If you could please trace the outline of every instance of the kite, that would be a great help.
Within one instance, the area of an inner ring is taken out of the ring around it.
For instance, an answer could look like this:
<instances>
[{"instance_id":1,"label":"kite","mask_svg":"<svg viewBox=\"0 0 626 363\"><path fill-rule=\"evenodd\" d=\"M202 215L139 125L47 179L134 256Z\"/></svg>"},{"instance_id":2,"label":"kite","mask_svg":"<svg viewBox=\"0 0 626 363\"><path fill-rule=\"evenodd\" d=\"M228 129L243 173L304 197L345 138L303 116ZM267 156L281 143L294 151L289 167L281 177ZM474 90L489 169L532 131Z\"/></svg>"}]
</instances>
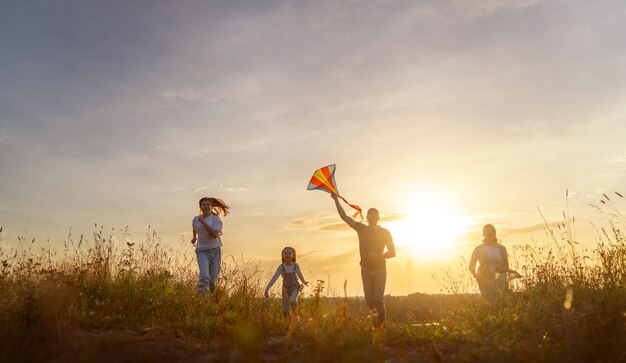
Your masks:
<instances>
[{"instance_id":1,"label":"kite","mask_svg":"<svg viewBox=\"0 0 626 363\"><path fill-rule=\"evenodd\" d=\"M351 207L357 211L353 216L355 219L358 215L362 221L363 220L362 211L360 207L356 205L351 204L343 197L338 193L334 176L335 168L336 170L335 164L332 164L319 169L315 171L308 185L307 190L321 190L336 195L340 198Z\"/></svg>"}]
</instances>

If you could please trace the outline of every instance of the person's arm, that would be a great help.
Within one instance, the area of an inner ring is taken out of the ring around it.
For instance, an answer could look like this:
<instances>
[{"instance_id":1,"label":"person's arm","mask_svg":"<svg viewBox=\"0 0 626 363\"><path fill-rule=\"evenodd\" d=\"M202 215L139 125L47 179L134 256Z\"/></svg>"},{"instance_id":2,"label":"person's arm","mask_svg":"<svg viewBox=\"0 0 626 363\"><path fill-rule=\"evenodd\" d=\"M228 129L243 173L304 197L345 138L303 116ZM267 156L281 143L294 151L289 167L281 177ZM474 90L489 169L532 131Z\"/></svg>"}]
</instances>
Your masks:
<instances>
[{"instance_id":1,"label":"person's arm","mask_svg":"<svg viewBox=\"0 0 626 363\"><path fill-rule=\"evenodd\" d=\"M213 238L216 238L220 235L215 230L211 228L202 215L198 216L198 219L207 231Z\"/></svg>"},{"instance_id":2,"label":"person's arm","mask_svg":"<svg viewBox=\"0 0 626 363\"><path fill-rule=\"evenodd\" d=\"M304 285L308 286L308 283L304 278L300 268L298 264L296 262L295 266L297 275Z\"/></svg>"},{"instance_id":3,"label":"person's arm","mask_svg":"<svg viewBox=\"0 0 626 363\"><path fill-rule=\"evenodd\" d=\"M338 199L338 195L331 192L331 196L335 203L336 207L337 210L342 220L347 223L350 227L354 229L357 222L351 218L347 216L345 212Z\"/></svg>"},{"instance_id":4,"label":"person's arm","mask_svg":"<svg viewBox=\"0 0 626 363\"><path fill-rule=\"evenodd\" d=\"M192 231L193 238L192 236L191 244L195 244L197 240L197 232L194 225L194 221L192 220Z\"/></svg>"},{"instance_id":5,"label":"person's arm","mask_svg":"<svg viewBox=\"0 0 626 363\"><path fill-rule=\"evenodd\" d=\"M476 264L478 259L477 253L477 249L475 249L472 254L469 264L469 270L474 278L477 278L476 268Z\"/></svg>"},{"instance_id":6,"label":"person's arm","mask_svg":"<svg viewBox=\"0 0 626 363\"><path fill-rule=\"evenodd\" d=\"M388 231L388 238L386 242L386 245L387 251L381 256L385 259L392 258L396 256L396 251L391 234Z\"/></svg>"},{"instance_id":7,"label":"person's arm","mask_svg":"<svg viewBox=\"0 0 626 363\"><path fill-rule=\"evenodd\" d=\"M280 264L275 273L269 282L264 291L264 295L266 298L269 297L269 291L278 278L281 274L281 267Z\"/></svg>"},{"instance_id":8,"label":"person's arm","mask_svg":"<svg viewBox=\"0 0 626 363\"><path fill-rule=\"evenodd\" d=\"M220 236L224 233L222 231L223 229L223 222L220 218L216 216L214 219L215 221L213 230L214 229Z\"/></svg>"},{"instance_id":9,"label":"person's arm","mask_svg":"<svg viewBox=\"0 0 626 363\"><path fill-rule=\"evenodd\" d=\"M502 272L505 272L509 270L509 265L508 254L505 246L504 246L500 244L501 248L501 253L503 257L503 265L504 271Z\"/></svg>"},{"instance_id":10,"label":"person's arm","mask_svg":"<svg viewBox=\"0 0 626 363\"><path fill-rule=\"evenodd\" d=\"M387 233L388 235L385 242L385 246L387 250L386 252L382 253L376 253L372 251L369 252L369 256L371 260L386 259L391 258L396 256L396 253L395 246L392 239L391 235L388 231Z\"/></svg>"}]
</instances>

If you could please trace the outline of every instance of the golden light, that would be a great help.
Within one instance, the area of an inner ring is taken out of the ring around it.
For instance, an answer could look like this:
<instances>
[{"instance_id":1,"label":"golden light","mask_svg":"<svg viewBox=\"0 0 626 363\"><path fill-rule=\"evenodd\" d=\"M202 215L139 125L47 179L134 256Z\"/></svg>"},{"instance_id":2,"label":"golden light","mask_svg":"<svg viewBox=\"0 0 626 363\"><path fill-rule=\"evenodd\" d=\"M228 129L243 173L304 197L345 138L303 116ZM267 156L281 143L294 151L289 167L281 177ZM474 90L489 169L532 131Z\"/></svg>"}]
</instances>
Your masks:
<instances>
[{"instance_id":1,"label":"golden light","mask_svg":"<svg viewBox=\"0 0 626 363\"><path fill-rule=\"evenodd\" d=\"M402 211L404 218L384 224L391 232L396 246L408 249L414 258L425 260L439 260L457 256L455 251L458 238L465 234L473 223L471 218L463 213L461 209L453 205L450 199L441 194L429 194L422 195L411 200Z\"/></svg>"}]
</instances>

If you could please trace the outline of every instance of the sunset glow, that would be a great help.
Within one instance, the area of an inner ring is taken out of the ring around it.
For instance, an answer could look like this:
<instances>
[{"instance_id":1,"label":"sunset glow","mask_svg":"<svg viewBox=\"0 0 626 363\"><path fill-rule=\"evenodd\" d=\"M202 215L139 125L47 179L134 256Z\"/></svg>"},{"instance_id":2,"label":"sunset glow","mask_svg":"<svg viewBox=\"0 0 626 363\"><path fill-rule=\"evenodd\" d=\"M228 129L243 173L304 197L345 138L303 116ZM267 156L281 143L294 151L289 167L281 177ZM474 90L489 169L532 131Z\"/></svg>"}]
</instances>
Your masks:
<instances>
[{"instance_id":1,"label":"sunset glow","mask_svg":"<svg viewBox=\"0 0 626 363\"><path fill-rule=\"evenodd\" d=\"M313 172L326 165L336 164L336 189L352 204L381 211L381 226L389 229L398 248L398 256L389 259L388 293L440 292L441 286L430 274L469 256L481 239L482 225L492 223L508 247L546 238L543 219L553 226L563 219L564 209L577 218L576 237L593 249L595 230L586 220L596 220L602 194L626 193L626 160L624 106L626 94L624 5L618 2L498 1L243 2L237 1L92 2L59 0L34 2L8 1L0 13L0 171L0 246L22 250L24 240L36 241L32 248L63 249L70 230L74 241L105 229L117 240L140 244L147 233L154 233L177 254L193 257L191 220L197 215L200 197L222 198L232 209L223 222L223 256L242 256L260 264L262 272L274 272L283 246L294 246L310 280L350 281L348 295L362 294L357 235L340 218L328 193L306 190ZM405 277L406 259L415 264L413 281Z\"/></svg>"},{"instance_id":2,"label":"sunset glow","mask_svg":"<svg viewBox=\"0 0 626 363\"><path fill-rule=\"evenodd\" d=\"M388 223L389 228L393 235L395 243L399 246L406 246L416 259L425 260L437 260L446 259L458 254L455 250L458 239L465 234L472 223L472 219L462 213L460 209L456 208L445 198L441 195L426 194L409 202L406 209L401 212L406 216L399 220Z\"/></svg>"}]
</instances>

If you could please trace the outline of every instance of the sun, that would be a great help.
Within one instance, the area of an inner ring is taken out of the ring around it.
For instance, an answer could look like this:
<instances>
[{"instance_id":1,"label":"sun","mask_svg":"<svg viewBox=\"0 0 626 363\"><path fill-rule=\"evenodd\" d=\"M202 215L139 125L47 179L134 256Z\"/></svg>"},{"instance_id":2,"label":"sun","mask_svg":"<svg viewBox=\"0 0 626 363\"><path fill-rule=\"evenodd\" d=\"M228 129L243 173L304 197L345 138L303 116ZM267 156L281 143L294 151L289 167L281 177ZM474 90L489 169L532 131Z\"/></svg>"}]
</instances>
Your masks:
<instances>
[{"instance_id":1,"label":"sun","mask_svg":"<svg viewBox=\"0 0 626 363\"><path fill-rule=\"evenodd\" d=\"M386 226L390 231L397 246L407 248L414 257L425 260L437 260L446 259L454 255L457 246L458 238L467 233L472 224L472 219L468 216L458 207L443 195L430 193L412 199L400 213L402 217L398 220L387 222Z\"/></svg>"}]
</instances>

